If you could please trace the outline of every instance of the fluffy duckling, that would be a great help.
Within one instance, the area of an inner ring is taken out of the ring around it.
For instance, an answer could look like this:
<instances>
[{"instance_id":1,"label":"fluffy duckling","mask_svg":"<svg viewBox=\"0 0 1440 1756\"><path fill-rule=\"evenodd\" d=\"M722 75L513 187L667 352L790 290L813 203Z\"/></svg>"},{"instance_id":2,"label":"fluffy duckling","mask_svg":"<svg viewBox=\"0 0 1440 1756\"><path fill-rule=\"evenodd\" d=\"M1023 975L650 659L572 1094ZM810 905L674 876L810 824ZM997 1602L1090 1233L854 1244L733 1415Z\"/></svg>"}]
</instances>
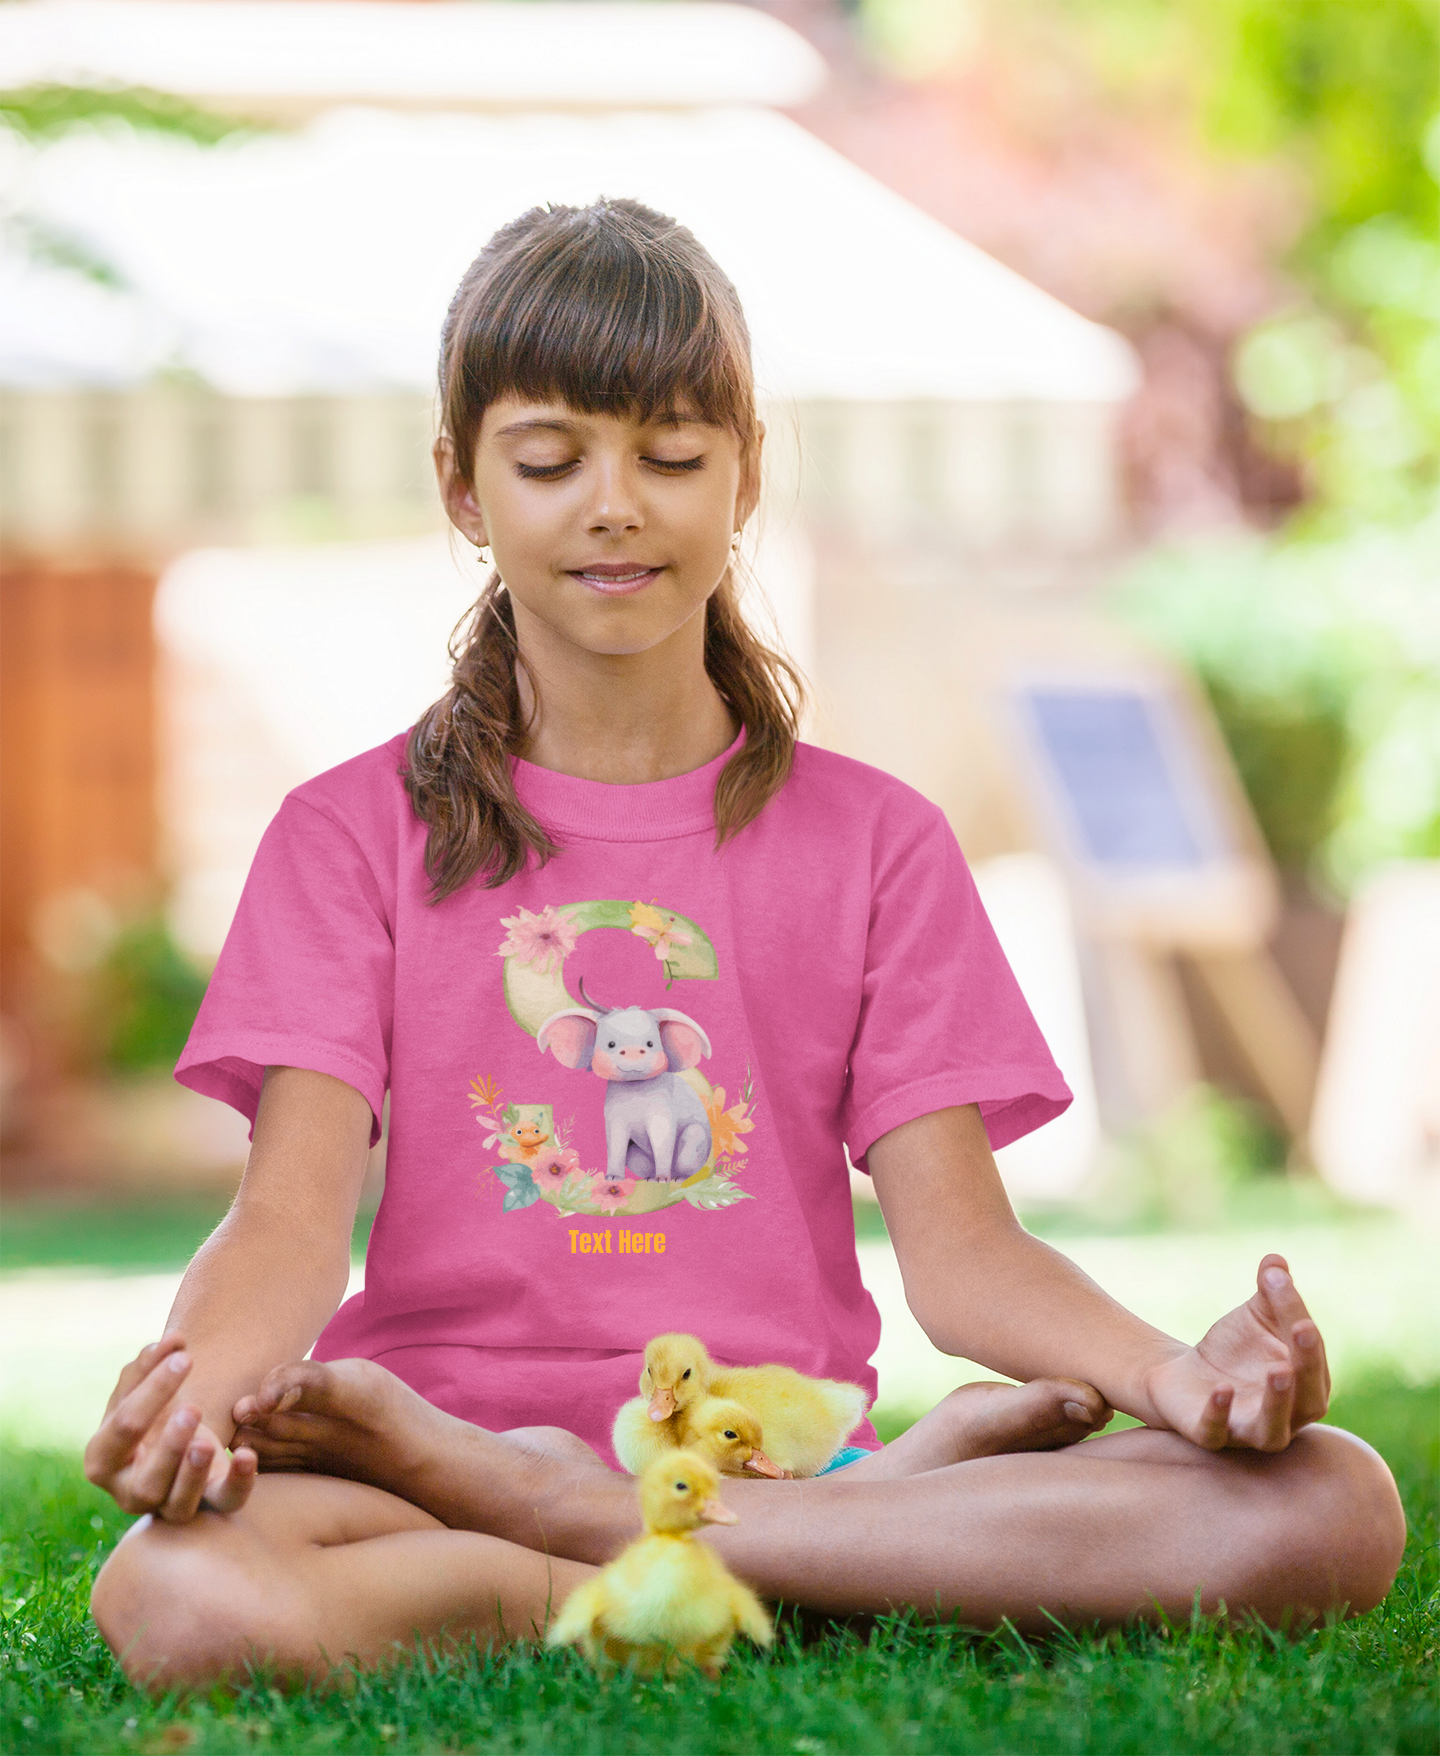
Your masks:
<instances>
[{"instance_id":1,"label":"fluffy duckling","mask_svg":"<svg viewBox=\"0 0 1440 1756\"><path fill-rule=\"evenodd\" d=\"M677 1417L680 1424L680 1442L684 1450L693 1452L712 1464L723 1475L741 1475L748 1472L773 1479L781 1478L783 1472L762 1450L763 1432L761 1424L751 1411L738 1402L709 1397L681 1410Z\"/></svg>"},{"instance_id":2,"label":"fluffy duckling","mask_svg":"<svg viewBox=\"0 0 1440 1756\"><path fill-rule=\"evenodd\" d=\"M639 1382L640 1395L622 1405L612 1429L612 1445L625 1469L636 1476L652 1461L681 1445L680 1418L682 1411L698 1402L705 1394L705 1374L714 1369L702 1343L693 1336L676 1333L654 1338L647 1346Z\"/></svg>"},{"instance_id":3,"label":"fluffy duckling","mask_svg":"<svg viewBox=\"0 0 1440 1756\"><path fill-rule=\"evenodd\" d=\"M734 1578L708 1545L693 1542L691 1533L703 1523L736 1524L737 1516L715 1498L719 1477L705 1460L691 1452L673 1451L651 1463L641 1478L639 1493L645 1534L568 1598L546 1637L548 1645L573 1644L600 1671L632 1663L642 1675L673 1674L684 1661L694 1662L711 1678L721 1671L737 1632L742 1632L759 1645L768 1647L773 1637L772 1623L753 1591Z\"/></svg>"},{"instance_id":4,"label":"fluffy duckling","mask_svg":"<svg viewBox=\"0 0 1440 1756\"><path fill-rule=\"evenodd\" d=\"M786 1476L811 1477L823 1469L864 1415L870 1401L860 1386L840 1381L811 1378L784 1365L772 1364L750 1367L723 1367L712 1364L707 1385L711 1395L740 1403L757 1417L764 1432L766 1453Z\"/></svg>"}]
</instances>

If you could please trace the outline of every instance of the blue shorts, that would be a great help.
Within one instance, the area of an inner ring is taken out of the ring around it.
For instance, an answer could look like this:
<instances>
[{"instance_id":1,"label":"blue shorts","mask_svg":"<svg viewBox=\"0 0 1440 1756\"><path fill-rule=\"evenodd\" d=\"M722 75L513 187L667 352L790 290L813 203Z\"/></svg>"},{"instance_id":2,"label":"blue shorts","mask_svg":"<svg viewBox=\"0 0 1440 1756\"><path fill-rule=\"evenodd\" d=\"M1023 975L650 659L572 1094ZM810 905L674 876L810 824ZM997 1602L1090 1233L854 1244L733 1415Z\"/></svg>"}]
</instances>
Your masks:
<instances>
[{"instance_id":1,"label":"blue shorts","mask_svg":"<svg viewBox=\"0 0 1440 1756\"><path fill-rule=\"evenodd\" d=\"M822 1475L840 1470L872 1454L869 1449L853 1446L846 1446L841 1448L817 1474Z\"/></svg>"}]
</instances>

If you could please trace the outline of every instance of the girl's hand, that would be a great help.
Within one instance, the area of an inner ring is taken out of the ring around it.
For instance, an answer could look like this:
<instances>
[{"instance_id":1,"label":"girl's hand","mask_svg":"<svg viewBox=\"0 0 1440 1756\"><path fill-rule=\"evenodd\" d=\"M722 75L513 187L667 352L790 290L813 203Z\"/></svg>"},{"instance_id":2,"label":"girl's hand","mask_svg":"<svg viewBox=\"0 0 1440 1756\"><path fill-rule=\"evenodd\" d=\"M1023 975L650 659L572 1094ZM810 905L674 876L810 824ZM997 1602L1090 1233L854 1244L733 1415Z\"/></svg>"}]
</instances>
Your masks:
<instances>
[{"instance_id":1,"label":"girl's hand","mask_svg":"<svg viewBox=\"0 0 1440 1756\"><path fill-rule=\"evenodd\" d=\"M1146 1374L1146 1390L1163 1423L1207 1450L1233 1447L1272 1452L1283 1450L1299 1428L1322 1417L1328 1407L1330 1380L1322 1338L1298 1293L1282 1256L1271 1254L1261 1260L1255 1296L1214 1324L1197 1346L1178 1353Z\"/></svg>"},{"instance_id":2,"label":"girl's hand","mask_svg":"<svg viewBox=\"0 0 1440 1756\"><path fill-rule=\"evenodd\" d=\"M122 1371L100 1426L86 1447L84 1463L87 1480L111 1494L125 1512L152 1513L168 1522L189 1522L203 1505L220 1513L237 1511L247 1500L257 1471L257 1455L246 1447L229 1454L214 1433L201 1424L200 1411L193 1405L171 1405L192 1364L177 1334L145 1347Z\"/></svg>"}]
</instances>

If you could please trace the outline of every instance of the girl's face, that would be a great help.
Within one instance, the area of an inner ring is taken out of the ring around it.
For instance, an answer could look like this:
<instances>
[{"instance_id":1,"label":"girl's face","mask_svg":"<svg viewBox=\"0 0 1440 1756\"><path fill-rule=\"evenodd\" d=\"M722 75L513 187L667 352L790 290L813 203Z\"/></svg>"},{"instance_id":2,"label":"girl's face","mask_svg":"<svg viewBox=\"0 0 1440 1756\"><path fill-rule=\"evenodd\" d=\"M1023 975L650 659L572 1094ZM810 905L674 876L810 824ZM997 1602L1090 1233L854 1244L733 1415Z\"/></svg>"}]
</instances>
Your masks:
<instances>
[{"instance_id":1,"label":"girl's face","mask_svg":"<svg viewBox=\"0 0 1440 1756\"><path fill-rule=\"evenodd\" d=\"M629 417L577 413L567 405L508 397L487 407L477 440L472 479L467 482L442 450L436 455L450 519L472 542L489 547L522 621L526 612L562 638L593 653L626 654L649 651L690 621L720 583L731 556L731 538L753 510L758 493L758 446L746 449L731 431L694 420L683 406L673 417L642 421Z\"/></svg>"}]
</instances>

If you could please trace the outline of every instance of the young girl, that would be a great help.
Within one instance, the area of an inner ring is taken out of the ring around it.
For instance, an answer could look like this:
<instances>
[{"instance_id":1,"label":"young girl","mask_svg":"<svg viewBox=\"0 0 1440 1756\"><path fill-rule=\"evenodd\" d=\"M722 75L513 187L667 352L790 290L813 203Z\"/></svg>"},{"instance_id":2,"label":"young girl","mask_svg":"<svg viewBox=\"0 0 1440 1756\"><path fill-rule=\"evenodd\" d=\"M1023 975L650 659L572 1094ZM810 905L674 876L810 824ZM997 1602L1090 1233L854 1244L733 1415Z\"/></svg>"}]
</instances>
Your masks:
<instances>
[{"instance_id":1,"label":"young girl","mask_svg":"<svg viewBox=\"0 0 1440 1756\"><path fill-rule=\"evenodd\" d=\"M157 1687L205 1684L258 1660L315 1679L347 1656L369 1664L416 1640L525 1637L636 1528L633 1485L609 1465L608 1429L655 1333L695 1331L717 1357L874 1384L878 1316L858 1277L845 1152L874 1178L914 1312L935 1344L1023 1382L965 1387L883 1450L864 1424L855 1461L812 1480L728 1485L742 1523L714 1538L730 1564L765 1594L840 1615L899 1606L1028 1628L1225 1603L1270 1617L1377 1603L1398 1568L1405 1530L1390 1474L1366 1445L1317 1421L1329 1395L1323 1344L1280 1257L1264 1258L1255 1295L1190 1347L1135 1319L1014 1219L990 1152L1061 1112L1070 1099L999 950L954 839L937 809L884 774L795 741L798 679L747 627L737 607L732 550L759 497L760 449L746 327L732 286L687 231L636 203L531 211L496 235L464 278L444 326L437 467L451 521L494 567L457 649L452 688L410 731L295 790L266 834L178 1076L254 1119L253 1148L235 1205L187 1272L165 1337L126 1368L87 1455L87 1474L141 1518L97 1579L93 1613L130 1675ZM361 1294L339 1309L362 1170L389 1091L388 1173ZM1116 1407L1146 1426L1080 1446Z\"/></svg>"}]
</instances>

